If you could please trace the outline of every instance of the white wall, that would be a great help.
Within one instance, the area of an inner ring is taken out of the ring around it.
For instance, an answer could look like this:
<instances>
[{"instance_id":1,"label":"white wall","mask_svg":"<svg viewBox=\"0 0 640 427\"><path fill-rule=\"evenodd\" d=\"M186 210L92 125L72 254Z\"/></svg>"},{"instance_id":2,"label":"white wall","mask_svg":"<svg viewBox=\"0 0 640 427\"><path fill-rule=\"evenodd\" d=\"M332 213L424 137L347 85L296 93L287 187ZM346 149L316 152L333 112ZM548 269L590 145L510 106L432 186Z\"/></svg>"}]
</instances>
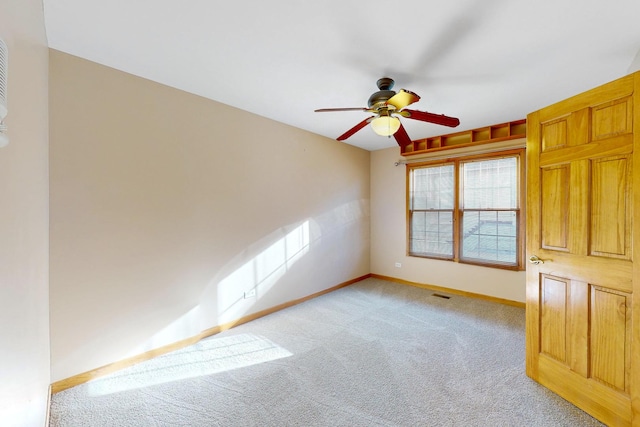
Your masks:
<instances>
[{"instance_id":1,"label":"white wall","mask_svg":"<svg viewBox=\"0 0 640 427\"><path fill-rule=\"evenodd\" d=\"M9 53L8 98L9 114L6 120L10 144L0 150L0 417L0 426L44 426L49 382L48 279L48 147L47 65L48 55L41 0L0 0L0 37L8 44Z\"/></svg>"},{"instance_id":2,"label":"white wall","mask_svg":"<svg viewBox=\"0 0 640 427\"><path fill-rule=\"evenodd\" d=\"M197 334L204 329L323 290L369 273L369 152L56 51L50 51L51 164L51 316L52 380L57 381ZM243 293L256 287L257 298L244 300Z\"/></svg>"},{"instance_id":3,"label":"white wall","mask_svg":"<svg viewBox=\"0 0 640 427\"><path fill-rule=\"evenodd\" d=\"M640 50L639 50L634 58L627 71L628 74L630 74L640 70Z\"/></svg>"},{"instance_id":4,"label":"white wall","mask_svg":"<svg viewBox=\"0 0 640 427\"><path fill-rule=\"evenodd\" d=\"M395 166L394 163L403 159L399 154L399 148L392 148L371 152L371 273L379 274L422 284L429 284L521 302L525 302L525 273L444 261L434 260L407 256L406 229L406 165ZM395 267L395 262L401 262L402 268Z\"/></svg>"}]
</instances>

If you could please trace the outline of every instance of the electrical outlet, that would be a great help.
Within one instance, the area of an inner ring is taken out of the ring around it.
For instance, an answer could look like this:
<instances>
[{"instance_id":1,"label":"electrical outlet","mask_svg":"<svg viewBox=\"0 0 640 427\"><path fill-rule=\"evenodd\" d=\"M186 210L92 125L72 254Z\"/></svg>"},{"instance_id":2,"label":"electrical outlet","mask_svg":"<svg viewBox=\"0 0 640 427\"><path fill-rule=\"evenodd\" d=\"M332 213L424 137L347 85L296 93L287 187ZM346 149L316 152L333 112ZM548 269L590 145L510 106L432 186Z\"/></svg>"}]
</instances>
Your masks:
<instances>
[{"instance_id":1,"label":"electrical outlet","mask_svg":"<svg viewBox=\"0 0 640 427\"><path fill-rule=\"evenodd\" d=\"M256 290L255 288L244 292L244 299L255 298L256 296Z\"/></svg>"},{"instance_id":2,"label":"electrical outlet","mask_svg":"<svg viewBox=\"0 0 640 427\"><path fill-rule=\"evenodd\" d=\"M396 262L395 265L395 267L400 268L402 267L402 264L400 262Z\"/></svg>"}]
</instances>

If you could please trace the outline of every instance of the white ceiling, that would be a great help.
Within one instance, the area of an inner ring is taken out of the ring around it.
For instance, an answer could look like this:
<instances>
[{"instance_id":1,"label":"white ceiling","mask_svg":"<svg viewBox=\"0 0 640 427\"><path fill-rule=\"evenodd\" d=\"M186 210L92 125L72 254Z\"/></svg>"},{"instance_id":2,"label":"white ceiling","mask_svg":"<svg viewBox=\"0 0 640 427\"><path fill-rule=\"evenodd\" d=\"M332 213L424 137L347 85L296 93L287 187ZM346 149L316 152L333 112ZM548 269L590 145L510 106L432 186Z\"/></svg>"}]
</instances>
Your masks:
<instances>
[{"instance_id":1,"label":"white ceiling","mask_svg":"<svg viewBox=\"0 0 640 427\"><path fill-rule=\"evenodd\" d=\"M423 97L409 108L458 117L462 124L454 129L403 118L403 122L412 140L524 118L529 112L640 69L640 0L545 0L419 0L387 1L325 0L310 2L295 0L247 1L183 0L44 0L47 33L50 47L334 139L369 115L363 112L314 113L313 109L335 107L366 107L369 95L376 91L376 80L386 75L395 79L395 89L406 88ZM395 139L376 136L371 129L365 128L345 142L371 151L396 145Z\"/></svg>"}]
</instances>

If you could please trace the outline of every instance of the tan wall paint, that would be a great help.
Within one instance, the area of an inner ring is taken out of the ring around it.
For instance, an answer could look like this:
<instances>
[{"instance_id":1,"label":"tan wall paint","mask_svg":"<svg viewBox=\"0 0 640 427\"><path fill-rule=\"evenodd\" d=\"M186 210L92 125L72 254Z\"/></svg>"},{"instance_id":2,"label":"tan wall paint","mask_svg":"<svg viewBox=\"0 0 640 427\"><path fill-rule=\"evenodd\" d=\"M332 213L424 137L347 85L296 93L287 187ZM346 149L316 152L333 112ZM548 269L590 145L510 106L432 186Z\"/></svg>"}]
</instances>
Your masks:
<instances>
[{"instance_id":1,"label":"tan wall paint","mask_svg":"<svg viewBox=\"0 0 640 427\"><path fill-rule=\"evenodd\" d=\"M41 0L0 0L0 37L8 44L9 54L8 85L8 103L9 111L6 121L10 143L0 150L0 334L0 426L44 426L49 382L48 277L48 127L47 84L48 53Z\"/></svg>"},{"instance_id":2,"label":"tan wall paint","mask_svg":"<svg viewBox=\"0 0 640 427\"><path fill-rule=\"evenodd\" d=\"M207 328L291 300L305 296L369 273L369 152L53 50L50 54L51 180L51 321L52 381L60 380L193 335ZM256 287L256 299L243 299L243 293Z\"/></svg>"},{"instance_id":3,"label":"tan wall paint","mask_svg":"<svg viewBox=\"0 0 640 427\"><path fill-rule=\"evenodd\" d=\"M439 286L521 302L525 302L525 273L475 266L447 261L432 260L407 256L406 233L406 166L393 164L402 159L397 148L391 148L371 152L371 272L414 282ZM395 267L395 262L401 262L402 268Z\"/></svg>"}]
</instances>

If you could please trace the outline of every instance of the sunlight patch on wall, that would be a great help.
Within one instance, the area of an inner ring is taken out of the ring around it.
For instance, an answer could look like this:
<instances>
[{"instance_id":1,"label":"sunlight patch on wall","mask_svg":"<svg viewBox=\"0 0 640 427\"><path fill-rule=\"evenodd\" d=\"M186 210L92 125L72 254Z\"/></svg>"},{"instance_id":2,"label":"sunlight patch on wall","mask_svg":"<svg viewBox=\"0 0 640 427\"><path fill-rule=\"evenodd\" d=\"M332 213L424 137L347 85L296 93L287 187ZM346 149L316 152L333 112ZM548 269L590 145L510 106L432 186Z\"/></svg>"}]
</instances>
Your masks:
<instances>
[{"instance_id":1,"label":"sunlight patch on wall","mask_svg":"<svg viewBox=\"0 0 640 427\"><path fill-rule=\"evenodd\" d=\"M217 292L219 323L235 320L243 315L256 299L273 287L297 261L309 251L310 243L310 225L308 220L297 226L246 262L221 281L218 285ZM255 290L255 296L245 299L244 295Z\"/></svg>"},{"instance_id":2,"label":"sunlight patch on wall","mask_svg":"<svg viewBox=\"0 0 640 427\"><path fill-rule=\"evenodd\" d=\"M291 356L292 353L264 337L252 334L239 334L222 337L210 337L183 349L155 358L88 383L88 392L91 396L112 394L134 389L139 389L165 383L206 376L259 364Z\"/></svg>"}]
</instances>

